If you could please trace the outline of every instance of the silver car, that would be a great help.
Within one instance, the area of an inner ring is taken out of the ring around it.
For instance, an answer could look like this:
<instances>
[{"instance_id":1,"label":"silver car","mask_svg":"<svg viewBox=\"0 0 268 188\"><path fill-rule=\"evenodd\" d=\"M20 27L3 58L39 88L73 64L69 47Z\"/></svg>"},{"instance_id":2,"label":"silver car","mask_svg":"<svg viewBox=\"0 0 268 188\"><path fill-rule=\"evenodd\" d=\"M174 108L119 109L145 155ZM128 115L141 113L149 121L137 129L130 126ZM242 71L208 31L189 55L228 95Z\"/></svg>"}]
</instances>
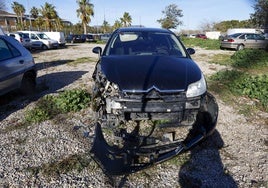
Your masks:
<instances>
[{"instance_id":1,"label":"silver car","mask_svg":"<svg viewBox=\"0 0 268 188\"><path fill-rule=\"evenodd\" d=\"M30 52L25 48L16 40L12 37L0 35L0 96L16 89L20 89L25 94L30 94L35 91L37 71L36 70L36 66L33 58Z\"/></svg>"},{"instance_id":2,"label":"silver car","mask_svg":"<svg viewBox=\"0 0 268 188\"><path fill-rule=\"evenodd\" d=\"M264 49L268 47L268 42L262 34L250 33L234 33L236 34L228 35L228 36L223 38L221 42L220 48L223 49L228 49L242 50L245 48L251 48Z\"/></svg>"}]
</instances>

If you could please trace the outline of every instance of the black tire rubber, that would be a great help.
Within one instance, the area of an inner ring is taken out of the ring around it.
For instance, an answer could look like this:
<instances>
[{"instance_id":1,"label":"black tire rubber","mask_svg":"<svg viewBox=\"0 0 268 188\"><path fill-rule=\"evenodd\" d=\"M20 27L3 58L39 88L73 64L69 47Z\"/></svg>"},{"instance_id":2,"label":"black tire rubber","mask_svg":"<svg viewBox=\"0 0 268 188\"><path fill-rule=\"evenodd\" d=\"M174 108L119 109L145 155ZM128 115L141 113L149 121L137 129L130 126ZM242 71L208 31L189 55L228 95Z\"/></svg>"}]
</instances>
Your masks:
<instances>
[{"instance_id":1,"label":"black tire rubber","mask_svg":"<svg viewBox=\"0 0 268 188\"><path fill-rule=\"evenodd\" d=\"M47 46L43 44L42 46L42 50L47 50L49 48Z\"/></svg>"},{"instance_id":2,"label":"black tire rubber","mask_svg":"<svg viewBox=\"0 0 268 188\"><path fill-rule=\"evenodd\" d=\"M35 93L36 87L36 81L34 73L30 72L26 73L25 73L23 77L21 85L20 90L23 95L31 95Z\"/></svg>"},{"instance_id":3,"label":"black tire rubber","mask_svg":"<svg viewBox=\"0 0 268 188\"><path fill-rule=\"evenodd\" d=\"M237 51L239 51L244 49L244 45L243 44L239 44L237 47Z\"/></svg>"}]
</instances>

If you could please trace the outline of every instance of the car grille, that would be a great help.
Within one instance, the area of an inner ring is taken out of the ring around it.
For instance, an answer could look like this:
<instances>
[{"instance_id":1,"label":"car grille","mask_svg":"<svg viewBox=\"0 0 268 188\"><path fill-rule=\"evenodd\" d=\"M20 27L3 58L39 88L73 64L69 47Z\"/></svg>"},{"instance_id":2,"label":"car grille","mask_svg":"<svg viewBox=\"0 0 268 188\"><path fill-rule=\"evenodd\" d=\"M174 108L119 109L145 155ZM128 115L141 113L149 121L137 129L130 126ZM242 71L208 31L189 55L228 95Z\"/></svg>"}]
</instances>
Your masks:
<instances>
[{"instance_id":1,"label":"car grille","mask_svg":"<svg viewBox=\"0 0 268 188\"><path fill-rule=\"evenodd\" d=\"M186 93L184 92L171 93L165 92L159 92L155 90L151 90L150 92L136 92L138 93L125 92L123 98L128 99L146 100L149 99L159 99L163 100L167 102L170 101L170 102L179 101L186 101Z\"/></svg>"},{"instance_id":2,"label":"car grille","mask_svg":"<svg viewBox=\"0 0 268 188\"><path fill-rule=\"evenodd\" d=\"M168 112L166 113L172 112L176 112L184 110L185 102L178 101L174 102L176 101L165 102L164 100L143 100L141 101L126 101L122 103L124 107L124 111L127 112Z\"/></svg>"},{"instance_id":3,"label":"car grille","mask_svg":"<svg viewBox=\"0 0 268 188\"><path fill-rule=\"evenodd\" d=\"M186 100L186 96L184 92L172 93L162 93L155 90L151 90L150 92L146 93L125 93L124 97L123 98L120 102L124 107L124 111L127 112L153 112L158 113L156 112L164 113L179 112L184 110Z\"/></svg>"}]
</instances>

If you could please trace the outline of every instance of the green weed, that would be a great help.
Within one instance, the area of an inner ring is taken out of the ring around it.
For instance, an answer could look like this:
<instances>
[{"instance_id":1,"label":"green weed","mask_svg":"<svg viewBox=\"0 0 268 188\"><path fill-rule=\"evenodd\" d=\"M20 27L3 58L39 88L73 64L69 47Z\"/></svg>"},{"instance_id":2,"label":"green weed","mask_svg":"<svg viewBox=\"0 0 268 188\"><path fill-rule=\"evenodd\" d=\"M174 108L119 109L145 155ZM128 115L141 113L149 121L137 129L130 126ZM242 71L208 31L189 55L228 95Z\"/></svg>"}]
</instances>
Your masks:
<instances>
[{"instance_id":1,"label":"green weed","mask_svg":"<svg viewBox=\"0 0 268 188\"><path fill-rule=\"evenodd\" d=\"M257 49L243 49L245 50L238 51L231 56L232 63L233 67L240 68L245 68L250 69L259 67L263 67L268 66L268 54L266 51Z\"/></svg>"},{"instance_id":2,"label":"green weed","mask_svg":"<svg viewBox=\"0 0 268 188\"><path fill-rule=\"evenodd\" d=\"M34 108L29 110L25 112L25 118L26 122L31 123L37 123L54 118L57 114L72 112L76 112L89 106L90 99L90 95L87 91L83 90L68 90L63 92L56 96L54 95L47 95L39 100Z\"/></svg>"}]
</instances>

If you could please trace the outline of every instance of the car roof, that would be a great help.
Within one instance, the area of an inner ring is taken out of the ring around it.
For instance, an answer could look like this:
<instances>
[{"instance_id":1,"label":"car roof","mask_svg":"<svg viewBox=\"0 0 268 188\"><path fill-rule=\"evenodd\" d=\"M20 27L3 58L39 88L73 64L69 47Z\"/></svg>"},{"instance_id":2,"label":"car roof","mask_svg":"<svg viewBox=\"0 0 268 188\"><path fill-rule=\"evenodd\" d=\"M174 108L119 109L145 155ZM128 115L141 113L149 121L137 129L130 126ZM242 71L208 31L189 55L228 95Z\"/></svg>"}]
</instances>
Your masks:
<instances>
[{"instance_id":1,"label":"car roof","mask_svg":"<svg viewBox=\"0 0 268 188\"><path fill-rule=\"evenodd\" d=\"M125 28L120 28L115 31L120 32L134 32L132 31L136 32L141 31L141 32L146 31L156 32L167 33L172 33L171 31L167 29L158 28L154 28L138 27L123 27Z\"/></svg>"},{"instance_id":2,"label":"car roof","mask_svg":"<svg viewBox=\"0 0 268 188\"><path fill-rule=\"evenodd\" d=\"M7 41L12 45L16 47L20 52L24 53L24 54L29 52L30 53L27 49L22 46L17 40L12 37L5 35L0 35L0 39L6 40Z\"/></svg>"}]
</instances>

